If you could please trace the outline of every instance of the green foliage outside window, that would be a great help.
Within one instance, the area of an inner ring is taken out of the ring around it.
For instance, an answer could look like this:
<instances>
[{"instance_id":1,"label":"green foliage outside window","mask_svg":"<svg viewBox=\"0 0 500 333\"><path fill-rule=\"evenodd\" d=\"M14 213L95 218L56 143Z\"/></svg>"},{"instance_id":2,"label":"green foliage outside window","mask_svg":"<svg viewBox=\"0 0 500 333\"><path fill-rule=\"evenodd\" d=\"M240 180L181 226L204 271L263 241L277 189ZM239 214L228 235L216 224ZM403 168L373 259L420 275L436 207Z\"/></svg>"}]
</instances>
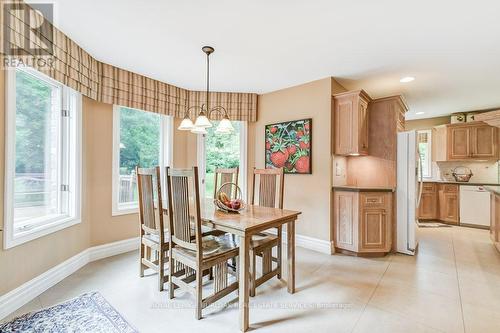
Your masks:
<instances>
[{"instance_id":1,"label":"green foliage outside window","mask_svg":"<svg viewBox=\"0 0 500 333\"><path fill-rule=\"evenodd\" d=\"M30 173L45 173L45 164L46 144L49 128L49 124L51 112L51 98L52 86L22 71L16 71L16 165L15 170L17 174Z\"/></svg>"},{"instance_id":2,"label":"green foliage outside window","mask_svg":"<svg viewBox=\"0 0 500 333\"><path fill-rule=\"evenodd\" d=\"M149 112L140 111L124 107L121 107L120 112L120 174L128 175L134 170L136 166L147 167L151 167L159 165L160 137L160 115Z\"/></svg>"}]
</instances>

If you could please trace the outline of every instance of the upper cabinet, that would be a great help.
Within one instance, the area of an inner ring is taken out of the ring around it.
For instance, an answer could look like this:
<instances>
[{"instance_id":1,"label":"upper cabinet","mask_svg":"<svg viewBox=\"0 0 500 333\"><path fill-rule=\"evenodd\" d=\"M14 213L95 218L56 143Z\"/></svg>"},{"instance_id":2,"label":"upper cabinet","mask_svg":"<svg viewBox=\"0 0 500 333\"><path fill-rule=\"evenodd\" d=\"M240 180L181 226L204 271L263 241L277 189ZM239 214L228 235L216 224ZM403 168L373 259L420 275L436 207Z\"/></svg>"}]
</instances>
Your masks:
<instances>
[{"instance_id":1,"label":"upper cabinet","mask_svg":"<svg viewBox=\"0 0 500 333\"><path fill-rule=\"evenodd\" d=\"M337 94L333 96L334 130L334 148L335 155L368 155L368 137L369 139L368 105L371 100L367 93L361 90Z\"/></svg>"},{"instance_id":2,"label":"upper cabinet","mask_svg":"<svg viewBox=\"0 0 500 333\"><path fill-rule=\"evenodd\" d=\"M434 128L433 134L434 142L433 144L435 153L433 158L437 161L470 160L494 160L498 159L498 129L482 122L470 122L472 123L442 125Z\"/></svg>"}]
</instances>

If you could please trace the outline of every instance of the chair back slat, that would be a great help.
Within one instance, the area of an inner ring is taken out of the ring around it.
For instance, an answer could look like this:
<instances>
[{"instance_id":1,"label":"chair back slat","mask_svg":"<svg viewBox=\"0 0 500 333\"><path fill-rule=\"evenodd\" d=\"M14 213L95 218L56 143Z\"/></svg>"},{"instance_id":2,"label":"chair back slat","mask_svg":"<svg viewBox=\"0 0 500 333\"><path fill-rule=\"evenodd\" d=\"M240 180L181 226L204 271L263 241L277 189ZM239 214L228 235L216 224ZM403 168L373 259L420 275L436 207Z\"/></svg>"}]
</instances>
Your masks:
<instances>
[{"instance_id":1,"label":"chair back slat","mask_svg":"<svg viewBox=\"0 0 500 333\"><path fill-rule=\"evenodd\" d=\"M139 214L141 226L141 232L159 234L162 241L164 237L163 232L164 226L162 210L162 199L161 186L160 169L159 167L151 168L142 168L136 167L136 173L138 189L138 196ZM155 209L155 203L158 209Z\"/></svg>"},{"instance_id":2,"label":"chair back slat","mask_svg":"<svg viewBox=\"0 0 500 333\"><path fill-rule=\"evenodd\" d=\"M172 212L174 219L174 228L172 233L174 237L178 239L189 243L191 238L190 223L189 200L188 182L188 178L183 176L178 176L176 177L172 177L172 192L173 208Z\"/></svg>"},{"instance_id":3,"label":"chair back slat","mask_svg":"<svg viewBox=\"0 0 500 333\"><path fill-rule=\"evenodd\" d=\"M277 208L283 208L284 177L283 168L277 169L254 169L253 176L253 192L251 202L253 205L255 201L257 176L258 178L258 204L261 206Z\"/></svg>"},{"instance_id":4,"label":"chair back slat","mask_svg":"<svg viewBox=\"0 0 500 333\"><path fill-rule=\"evenodd\" d=\"M166 173L168 194L170 234L172 243L178 246L195 251L199 254L199 250L201 247L201 223L199 201L198 168L194 167L191 169L174 169L167 166ZM191 224L194 228L194 243L192 240Z\"/></svg>"},{"instance_id":5,"label":"chair back slat","mask_svg":"<svg viewBox=\"0 0 500 333\"><path fill-rule=\"evenodd\" d=\"M235 168L219 168L215 169L214 176L214 199L216 199L216 194L221 186L225 183L230 182L234 183L238 185L239 168L237 167ZM233 199L237 192L230 193L224 191L229 198Z\"/></svg>"}]
</instances>

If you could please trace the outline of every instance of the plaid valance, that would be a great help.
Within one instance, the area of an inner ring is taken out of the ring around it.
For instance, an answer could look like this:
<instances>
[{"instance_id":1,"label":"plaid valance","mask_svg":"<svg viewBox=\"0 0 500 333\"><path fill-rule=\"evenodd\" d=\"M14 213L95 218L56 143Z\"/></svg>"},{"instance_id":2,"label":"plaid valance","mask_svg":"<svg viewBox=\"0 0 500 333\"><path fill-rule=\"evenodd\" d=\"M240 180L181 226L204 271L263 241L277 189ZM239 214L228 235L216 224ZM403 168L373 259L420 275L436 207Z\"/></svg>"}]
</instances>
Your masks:
<instances>
[{"instance_id":1,"label":"plaid valance","mask_svg":"<svg viewBox=\"0 0 500 333\"><path fill-rule=\"evenodd\" d=\"M22 1L16 2L1 0L1 23L2 55L21 59L30 57L29 65L88 97L101 102L120 105L182 118L186 107L204 104L205 92L187 90L98 61L72 40L46 20L36 11ZM219 92L212 92L210 97L212 106L219 105L227 109L231 119L253 122L257 120L257 94L249 93ZM4 50L16 50L17 55ZM33 61L33 59L46 59L46 61Z\"/></svg>"}]
</instances>

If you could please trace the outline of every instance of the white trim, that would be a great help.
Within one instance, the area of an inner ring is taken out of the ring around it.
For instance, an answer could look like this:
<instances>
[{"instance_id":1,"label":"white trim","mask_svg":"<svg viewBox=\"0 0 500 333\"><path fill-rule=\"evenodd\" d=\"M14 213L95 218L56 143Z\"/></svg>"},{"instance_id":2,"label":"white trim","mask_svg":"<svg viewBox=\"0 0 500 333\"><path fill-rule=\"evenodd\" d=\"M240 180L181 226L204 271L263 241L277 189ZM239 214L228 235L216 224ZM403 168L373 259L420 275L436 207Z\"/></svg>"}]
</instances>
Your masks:
<instances>
[{"instance_id":1,"label":"white trim","mask_svg":"<svg viewBox=\"0 0 500 333\"><path fill-rule=\"evenodd\" d=\"M331 245L329 241L319 239L307 236L301 235L296 235L296 246L302 247L310 250L326 254L331 254ZM286 238L285 241L286 243Z\"/></svg>"},{"instance_id":2,"label":"white trim","mask_svg":"<svg viewBox=\"0 0 500 333\"><path fill-rule=\"evenodd\" d=\"M89 248L70 258L45 272L4 295L0 296L0 320L12 313L42 293L78 270L90 262L123 253L129 252L138 249L139 245L139 238L133 238L102 245Z\"/></svg>"},{"instance_id":3,"label":"white trim","mask_svg":"<svg viewBox=\"0 0 500 333\"><path fill-rule=\"evenodd\" d=\"M34 225L32 229L22 232L16 232L14 226L14 189L15 167L15 144L16 137L15 133L16 111L16 69L6 70L5 101L5 160L4 203L4 227L3 248L7 249L77 224L81 222L81 215L82 151L81 147L82 139L82 129L81 94L55 81L44 74L30 68L22 68L21 70L35 77L61 89L61 103L59 113L64 108L71 111L67 131L66 139L70 144L66 147L73 156L66 156L64 152L60 152L64 159L69 159L66 168L69 173L64 177L70 187L68 200L69 210L63 214L38 226ZM74 109L70 108L68 102L71 95L75 97Z\"/></svg>"},{"instance_id":4,"label":"white trim","mask_svg":"<svg viewBox=\"0 0 500 333\"><path fill-rule=\"evenodd\" d=\"M247 202L249 202L248 194L247 179L248 164L247 162L248 158L247 153L248 155L248 122L242 120L239 125L240 125L240 155L239 178L239 185L242 190L243 194L243 199Z\"/></svg>"},{"instance_id":5,"label":"white trim","mask_svg":"<svg viewBox=\"0 0 500 333\"><path fill-rule=\"evenodd\" d=\"M427 143L427 167L429 171L429 175L423 175L423 178L430 179L434 178L433 177L432 156L432 129L424 129L422 130L417 130L417 139L419 133L427 133L428 142Z\"/></svg>"},{"instance_id":6,"label":"white trim","mask_svg":"<svg viewBox=\"0 0 500 333\"><path fill-rule=\"evenodd\" d=\"M324 240L298 234L295 234L295 243L297 247L301 247L307 249L317 252L327 254L332 254L331 249L331 245L329 241ZM282 239L284 244L287 244L287 237L286 226L282 232ZM277 234L276 229L272 228L274 229L266 230L266 233L275 235Z\"/></svg>"},{"instance_id":7,"label":"white trim","mask_svg":"<svg viewBox=\"0 0 500 333\"><path fill-rule=\"evenodd\" d=\"M205 194L206 190L205 188L206 178L205 180L206 174L206 151L205 142L206 134L196 134L197 138L197 164L199 171L199 195L201 199L205 198ZM205 200L201 200L200 204L202 209L204 205Z\"/></svg>"}]
</instances>

